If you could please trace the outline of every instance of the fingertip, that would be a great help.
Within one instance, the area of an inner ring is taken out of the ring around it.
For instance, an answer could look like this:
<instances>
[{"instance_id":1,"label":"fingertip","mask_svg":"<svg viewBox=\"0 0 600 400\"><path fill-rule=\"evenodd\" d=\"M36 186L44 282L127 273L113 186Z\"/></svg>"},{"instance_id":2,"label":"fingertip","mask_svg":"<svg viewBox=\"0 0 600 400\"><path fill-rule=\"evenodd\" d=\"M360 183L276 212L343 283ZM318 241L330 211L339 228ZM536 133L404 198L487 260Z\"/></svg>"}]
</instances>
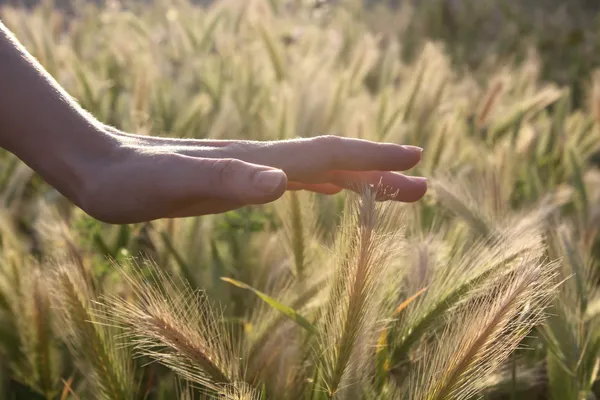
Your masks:
<instances>
[{"instance_id":1,"label":"fingertip","mask_svg":"<svg viewBox=\"0 0 600 400\"><path fill-rule=\"evenodd\" d=\"M256 172L253 179L254 185L257 189L267 194L279 191L281 187L285 188L287 184L287 179L285 174L283 171L276 169L265 170Z\"/></svg>"},{"instance_id":2,"label":"fingertip","mask_svg":"<svg viewBox=\"0 0 600 400\"><path fill-rule=\"evenodd\" d=\"M379 143L372 153L368 153L370 158L369 162L371 162L373 166L369 168L365 168L365 170L390 171L407 171L419 164L422 158L423 148L416 146L406 145L391 143Z\"/></svg>"},{"instance_id":3,"label":"fingertip","mask_svg":"<svg viewBox=\"0 0 600 400\"><path fill-rule=\"evenodd\" d=\"M402 182L391 182L387 185L383 184L377 197L377 201L389 201L387 200L397 201L405 203L413 203L419 201L424 197L428 190L427 179L423 177L418 177L402 176Z\"/></svg>"},{"instance_id":4,"label":"fingertip","mask_svg":"<svg viewBox=\"0 0 600 400\"><path fill-rule=\"evenodd\" d=\"M409 166L416 166L420 162L422 158L423 148L417 146L403 145L402 146L404 153L403 158L405 159L405 163L408 164L403 168L409 169Z\"/></svg>"},{"instance_id":5,"label":"fingertip","mask_svg":"<svg viewBox=\"0 0 600 400\"><path fill-rule=\"evenodd\" d=\"M412 182L425 188L426 190L427 186L427 179L426 177L416 176L411 176L409 177L408 177Z\"/></svg>"},{"instance_id":6,"label":"fingertip","mask_svg":"<svg viewBox=\"0 0 600 400\"><path fill-rule=\"evenodd\" d=\"M406 145L401 146L408 152L414 156L419 158L420 159L422 155L423 151L423 148L416 146Z\"/></svg>"},{"instance_id":7,"label":"fingertip","mask_svg":"<svg viewBox=\"0 0 600 400\"><path fill-rule=\"evenodd\" d=\"M287 176L282 170L276 169L267 169L269 170L256 171L252 180L254 190L255 189L259 202L268 202L273 201L281 197L285 192L287 185Z\"/></svg>"},{"instance_id":8,"label":"fingertip","mask_svg":"<svg viewBox=\"0 0 600 400\"><path fill-rule=\"evenodd\" d=\"M404 192L401 201L411 203L416 202L422 199L426 194L428 189L427 178L423 177L408 177L411 183L410 188Z\"/></svg>"},{"instance_id":9,"label":"fingertip","mask_svg":"<svg viewBox=\"0 0 600 400\"><path fill-rule=\"evenodd\" d=\"M423 152L423 148L422 148L418 146L406 145L402 145L402 147L409 151L417 153L419 153L419 154Z\"/></svg>"}]
</instances>

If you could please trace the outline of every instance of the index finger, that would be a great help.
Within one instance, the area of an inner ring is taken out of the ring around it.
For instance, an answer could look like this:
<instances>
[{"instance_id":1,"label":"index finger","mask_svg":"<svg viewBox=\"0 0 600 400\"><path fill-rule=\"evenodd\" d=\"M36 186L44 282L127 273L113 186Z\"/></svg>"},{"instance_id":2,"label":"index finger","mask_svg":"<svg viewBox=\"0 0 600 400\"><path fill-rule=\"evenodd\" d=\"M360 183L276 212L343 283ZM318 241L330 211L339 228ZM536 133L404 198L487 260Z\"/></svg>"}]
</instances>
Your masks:
<instances>
[{"instance_id":1,"label":"index finger","mask_svg":"<svg viewBox=\"0 0 600 400\"><path fill-rule=\"evenodd\" d=\"M291 180L302 180L303 177L331 170L366 171L405 171L415 166L420 162L422 149L418 147L388 143L379 143L367 140L327 135L318 137L269 142L251 142L251 146L236 146L237 150L230 147L225 151L235 151L232 156L248 162L265 165L284 170Z\"/></svg>"}]
</instances>

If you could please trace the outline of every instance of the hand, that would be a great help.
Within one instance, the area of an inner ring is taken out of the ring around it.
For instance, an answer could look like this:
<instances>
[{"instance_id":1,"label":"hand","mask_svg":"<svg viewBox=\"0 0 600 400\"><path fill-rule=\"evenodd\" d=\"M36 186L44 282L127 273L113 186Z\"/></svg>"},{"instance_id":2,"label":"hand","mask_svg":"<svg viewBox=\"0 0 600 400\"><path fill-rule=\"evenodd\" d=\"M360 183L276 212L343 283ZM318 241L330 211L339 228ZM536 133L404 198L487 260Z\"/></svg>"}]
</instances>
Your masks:
<instances>
[{"instance_id":1,"label":"hand","mask_svg":"<svg viewBox=\"0 0 600 400\"><path fill-rule=\"evenodd\" d=\"M286 190L305 190L333 194L362 182L377 185L381 182L388 192L398 191L397 201L414 202L425 194L427 187L425 178L410 178L396 172L413 168L421 159L421 148L329 136L295 140L269 142L184 140L129 135L104 125L76 103L0 22L0 146L14 154L38 173L47 182L93 217L108 223L136 223L160 218L194 216L224 212L248 205L269 203L282 196ZM379 196L380 200L392 199L383 191Z\"/></svg>"},{"instance_id":2,"label":"hand","mask_svg":"<svg viewBox=\"0 0 600 400\"><path fill-rule=\"evenodd\" d=\"M236 141L187 140L130 135L109 128L118 145L103 162L94 165L106 165L93 173L85 187L80 206L93 217L108 223L133 223L157 219L193 216L225 212L248 205L269 203L281 197L286 190L306 190L327 194L335 194L360 182L375 184L381 183L390 192L398 191L396 198L382 192L379 196L380 200L417 201L427 192L426 178L404 176L397 172L413 168L421 160L421 148L332 136L270 142Z\"/></svg>"}]
</instances>

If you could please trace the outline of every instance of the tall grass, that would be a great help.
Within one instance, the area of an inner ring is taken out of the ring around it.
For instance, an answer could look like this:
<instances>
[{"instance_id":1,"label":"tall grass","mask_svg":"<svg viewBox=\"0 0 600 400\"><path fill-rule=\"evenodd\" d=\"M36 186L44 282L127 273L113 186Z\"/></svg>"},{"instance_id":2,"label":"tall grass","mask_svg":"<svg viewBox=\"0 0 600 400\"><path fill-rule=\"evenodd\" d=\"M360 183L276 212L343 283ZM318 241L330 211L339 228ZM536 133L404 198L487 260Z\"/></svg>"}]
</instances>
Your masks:
<instances>
[{"instance_id":1,"label":"tall grass","mask_svg":"<svg viewBox=\"0 0 600 400\"><path fill-rule=\"evenodd\" d=\"M0 156L0 369L2 398L53 399L401 399L544 398L577 400L599 394L596 383L600 366L598 273L599 174L594 163L600 143L596 76L581 108L574 107L570 90L542 80L540 60L533 52L523 60L464 74L439 43L427 42L410 62L402 61L410 36L377 34L367 14L358 13L355 2L345 2L219 1L205 9L185 1L157 1L151 4L115 3L102 7L80 3L69 16L45 4L27 11L5 6L0 13L4 22L80 104L109 126L143 134L180 137L270 140L329 133L424 147L424 159L412 173L430 177L430 193L416 204L379 203L369 188L327 196L292 191L273 204L246 208L218 215L118 226L101 224L70 204L11 154Z\"/></svg>"}]
</instances>

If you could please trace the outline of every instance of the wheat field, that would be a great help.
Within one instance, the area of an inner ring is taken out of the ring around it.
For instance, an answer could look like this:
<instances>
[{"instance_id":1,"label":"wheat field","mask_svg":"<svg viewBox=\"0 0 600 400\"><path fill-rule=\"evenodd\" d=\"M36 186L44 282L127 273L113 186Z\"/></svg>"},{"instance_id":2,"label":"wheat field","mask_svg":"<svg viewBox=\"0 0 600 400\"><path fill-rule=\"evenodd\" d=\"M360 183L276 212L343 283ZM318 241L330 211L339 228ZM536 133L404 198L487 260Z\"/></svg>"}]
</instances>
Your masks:
<instances>
[{"instance_id":1,"label":"wheat field","mask_svg":"<svg viewBox=\"0 0 600 400\"><path fill-rule=\"evenodd\" d=\"M73 206L10 153L0 154L0 399L99 399L358 400L526 399L595 400L600 366L600 293L599 280L600 174L594 160L600 148L600 74L580 78L585 92L574 101L571 87L543 79L543 61L534 50L514 62L488 62L475 72L460 67L441 42L423 38L420 47L401 31L408 18L405 10L390 10L377 31L373 18L383 18L382 9L367 14L357 1L335 2L259 0L220 0L205 8L185 1L157 0L147 4L108 2L104 7L83 2L67 12L46 2L29 9L3 6L0 19L79 103L105 124L141 134L193 138L272 140L331 134L424 147L423 160L411 173L429 178L429 193L417 203L378 202L366 188L330 196L291 191L275 203L214 215L127 225L101 224ZM408 62L403 56L409 45L414 55Z\"/></svg>"}]
</instances>

